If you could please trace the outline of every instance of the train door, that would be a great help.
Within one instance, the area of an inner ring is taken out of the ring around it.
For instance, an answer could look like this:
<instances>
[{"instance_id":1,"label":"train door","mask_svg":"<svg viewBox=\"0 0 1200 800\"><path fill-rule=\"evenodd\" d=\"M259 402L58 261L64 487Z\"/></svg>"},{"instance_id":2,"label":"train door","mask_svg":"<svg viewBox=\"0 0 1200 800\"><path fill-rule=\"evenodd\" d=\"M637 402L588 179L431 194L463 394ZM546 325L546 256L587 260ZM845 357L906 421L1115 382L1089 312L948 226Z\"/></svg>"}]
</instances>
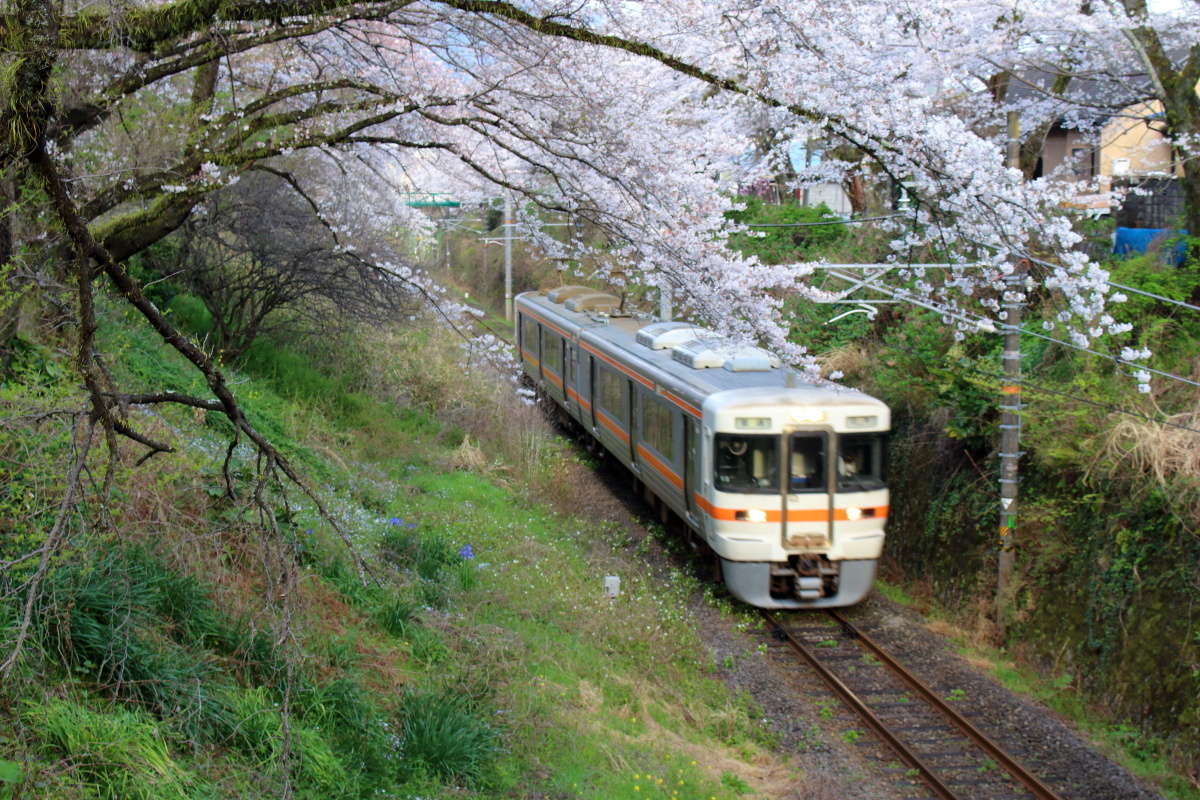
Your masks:
<instances>
[{"instance_id":1,"label":"train door","mask_svg":"<svg viewBox=\"0 0 1200 800\"><path fill-rule=\"evenodd\" d=\"M519 346L526 373L533 377L540 377L540 360L539 325L528 314L520 314L520 328Z\"/></svg>"},{"instance_id":2,"label":"train door","mask_svg":"<svg viewBox=\"0 0 1200 800\"><path fill-rule=\"evenodd\" d=\"M630 457L635 465L640 464L642 460L637 457L636 444L644 441L642 414L643 399L641 391L636 388L631 381L626 380L628 403L627 407L628 411L630 438Z\"/></svg>"},{"instance_id":3,"label":"train door","mask_svg":"<svg viewBox=\"0 0 1200 800\"><path fill-rule=\"evenodd\" d=\"M626 410L630 433L629 440L629 456L631 463L637 464L635 445L641 438L639 419L640 415L640 392L635 391L633 380L624 379Z\"/></svg>"},{"instance_id":4,"label":"train door","mask_svg":"<svg viewBox=\"0 0 1200 800\"><path fill-rule=\"evenodd\" d=\"M700 441L699 422L688 415L684 415L685 460L684 489L686 508L690 515L696 516L695 493L699 491L700 461L701 454Z\"/></svg>"},{"instance_id":5,"label":"train door","mask_svg":"<svg viewBox=\"0 0 1200 800\"><path fill-rule=\"evenodd\" d=\"M834 508L829 461L830 433L818 430L785 431L784 440L786 444L782 454L785 461L783 473L785 478L781 519L782 539L786 546L805 544L816 545L832 541Z\"/></svg>"},{"instance_id":6,"label":"train door","mask_svg":"<svg viewBox=\"0 0 1200 800\"><path fill-rule=\"evenodd\" d=\"M577 399L579 395L579 388L577 384L577 349L571 340L564 340L563 346L564 350L564 398L566 407L571 414L578 419L582 419L582 412Z\"/></svg>"},{"instance_id":7,"label":"train door","mask_svg":"<svg viewBox=\"0 0 1200 800\"><path fill-rule=\"evenodd\" d=\"M589 402L589 407L588 412L585 416L585 420L594 432L597 423L596 420L595 411L597 399L596 395L597 375L596 359L592 356L588 354L587 359L588 367L587 371L588 375L588 380L587 395Z\"/></svg>"}]
</instances>

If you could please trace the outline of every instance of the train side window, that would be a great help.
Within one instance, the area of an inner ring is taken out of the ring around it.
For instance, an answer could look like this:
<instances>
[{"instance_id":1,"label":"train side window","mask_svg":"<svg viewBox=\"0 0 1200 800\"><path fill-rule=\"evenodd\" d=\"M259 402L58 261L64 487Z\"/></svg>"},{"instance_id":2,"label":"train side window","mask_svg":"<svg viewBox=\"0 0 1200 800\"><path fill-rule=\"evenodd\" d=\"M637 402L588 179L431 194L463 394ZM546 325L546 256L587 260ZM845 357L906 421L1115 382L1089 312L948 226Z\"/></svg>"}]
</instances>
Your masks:
<instances>
[{"instance_id":1,"label":"train side window","mask_svg":"<svg viewBox=\"0 0 1200 800\"><path fill-rule=\"evenodd\" d=\"M641 436L644 442L660 455L673 462L674 458L674 423L672 409L663 401L656 396L647 394L642 400L641 409Z\"/></svg>"},{"instance_id":2,"label":"train side window","mask_svg":"<svg viewBox=\"0 0 1200 800\"><path fill-rule=\"evenodd\" d=\"M612 418L618 421L624 426L628 426L628 418L626 400L624 392L626 381L614 371L597 363L595 367L596 386L594 392L597 405L601 408Z\"/></svg>"},{"instance_id":3,"label":"train side window","mask_svg":"<svg viewBox=\"0 0 1200 800\"><path fill-rule=\"evenodd\" d=\"M539 357L538 348L538 326L537 322L527 315L522 315L521 334L521 346L525 357L529 360L535 360Z\"/></svg>"},{"instance_id":4,"label":"train side window","mask_svg":"<svg viewBox=\"0 0 1200 800\"><path fill-rule=\"evenodd\" d=\"M554 373L556 376L560 376L562 372L561 360L562 342L560 337L547 329L543 328L542 333L542 359L543 367Z\"/></svg>"}]
</instances>

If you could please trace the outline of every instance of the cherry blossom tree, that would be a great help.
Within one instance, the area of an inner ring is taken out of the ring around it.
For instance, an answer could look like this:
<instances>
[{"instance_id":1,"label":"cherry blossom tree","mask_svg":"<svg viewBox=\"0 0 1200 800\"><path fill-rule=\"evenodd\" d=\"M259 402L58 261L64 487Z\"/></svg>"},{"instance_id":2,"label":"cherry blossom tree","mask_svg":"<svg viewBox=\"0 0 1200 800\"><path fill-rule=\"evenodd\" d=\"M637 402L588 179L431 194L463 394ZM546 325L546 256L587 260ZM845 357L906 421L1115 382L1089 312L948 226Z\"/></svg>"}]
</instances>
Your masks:
<instances>
[{"instance_id":1,"label":"cherry blossom tree","mask_svg":"<svg viewBox=\"0 0 1200 800\"><path fill-rule=\"evenodd\" d=\"M898 277L895 294L937 308L963 327L1003 324L1004 278L1021 258L1038 259L1037 285L1068 302L1062 323L1076 345L1121 329L1105 314L1106 274L1080 251L1071 220L1059 207L1072 188L1006 168L996 118L1005 109L993 80L1033 63L1108 77L1111 93L1121 89L1123 53L1139 55L1169 108L1168 124L1195 184L1193 116L1186 86L1200 61L1192 44L1184 62L1173 55L1197 37L1194 15L1152 16L1141 6L1090 5L1066 17L1048 0L1024 3L947 0L936 5L836 0L591 2L468 0L179 0L112 5L10 0L0 22L6 44L0 158L26 220L52 222L64 236L23 241L31 249L61 246L71 253L82 331L77 363L90 392L95 418L120 434L137 434L121 416L122 398L103 390L95 372L91 295L98 272L205 375L213 397L185 401L221 410L266 453L274 452L243 416L216 362L172 327L123 267L124 260L177 229L208 195L252 169L270 167L318 207L325 198L293 168L307 158L360 164L380 181L402 188L454 192L466 201L510 192L534 207L568 214L606 233L603 247L541 235L528 215L529 236L565 266L580 258L611 267L612 278L671 288L687 310L738 336L756 338L799 362L804 350L787 342L780 297L792 291L818 297L811 264L763 265L725 249L723 234L732 186L773 172L769 159L752 160L751 117L781 140L825 139L855 160L827 159L798 180L840 180L869 160L873 173L903 184L915 201L906 216L892 221ZM1038 120L1082 100L1052 92L1020 110ZM395 212L385 206L329 227L347 237ZM412 281L411 267L365 251L359 257L396 281ZM933 281L918 265L931 251L962 266Z\"/></svg>"}]
</instances>

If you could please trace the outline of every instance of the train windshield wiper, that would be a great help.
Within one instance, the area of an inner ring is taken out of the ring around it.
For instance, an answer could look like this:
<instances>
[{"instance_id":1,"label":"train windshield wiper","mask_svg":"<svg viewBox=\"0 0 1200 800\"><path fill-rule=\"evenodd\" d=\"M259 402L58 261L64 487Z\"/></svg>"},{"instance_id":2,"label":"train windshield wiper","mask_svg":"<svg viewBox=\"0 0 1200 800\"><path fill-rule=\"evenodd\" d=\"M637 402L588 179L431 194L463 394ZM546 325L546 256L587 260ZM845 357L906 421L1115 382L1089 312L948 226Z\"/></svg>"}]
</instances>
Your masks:
<instances>
[{"instance_id":1,"label":"train windshield wiper","mask_svg":"<svg viewBox=\"0 0 1200 800\"><path fill-rule=\"evenodd\" d=\"M858 474L840 476L839 483L839 489L853 488L859 491L869 491L871 487L867 485L863 477ZM855 485L851 487L846 485L851 482Z\"/></svg>"}]
</instances>

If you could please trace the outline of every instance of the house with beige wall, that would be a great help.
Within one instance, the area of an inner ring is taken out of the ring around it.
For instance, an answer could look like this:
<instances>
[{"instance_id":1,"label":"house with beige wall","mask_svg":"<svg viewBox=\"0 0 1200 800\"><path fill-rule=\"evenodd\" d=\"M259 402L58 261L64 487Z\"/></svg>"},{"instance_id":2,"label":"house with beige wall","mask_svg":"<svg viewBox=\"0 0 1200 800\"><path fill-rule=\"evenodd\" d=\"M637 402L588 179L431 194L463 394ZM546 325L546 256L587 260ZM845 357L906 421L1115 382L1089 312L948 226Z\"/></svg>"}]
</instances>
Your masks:
<instances>
[{"instance_id":1,"label":"house with beige wall","mask_svg":"<svg viewBox=\"0 0 1200 800\"><path fill-rule=\"evenodd\" d=\"M1183 171L1166 138L1156 128L1154 121L1162 118L1162 105L1157 101L1131 106L1109 120L1101 130L1098 152L1098 173L1106 177L1182 177Z\"/></svg>"},{"instance_id":2,"label":"house with beige wall","mask_svg":"<svg viewBox=\"0 0 1200 800\"><path fill-rule=\"evenodd\" d=\"M1182 176L1182 169L1167 140L1154 124L1156 118L1162 118L1161 105L1156 101L1130 106L1104 123L1097 138L1076 130L1054 127L1046 137L1039 166L1034 177L1057 173L1067 180L1083 180L1099 178L1100 190L1106 190L1111 178L1124 178Z\"/></svg>"}]
</instances>

